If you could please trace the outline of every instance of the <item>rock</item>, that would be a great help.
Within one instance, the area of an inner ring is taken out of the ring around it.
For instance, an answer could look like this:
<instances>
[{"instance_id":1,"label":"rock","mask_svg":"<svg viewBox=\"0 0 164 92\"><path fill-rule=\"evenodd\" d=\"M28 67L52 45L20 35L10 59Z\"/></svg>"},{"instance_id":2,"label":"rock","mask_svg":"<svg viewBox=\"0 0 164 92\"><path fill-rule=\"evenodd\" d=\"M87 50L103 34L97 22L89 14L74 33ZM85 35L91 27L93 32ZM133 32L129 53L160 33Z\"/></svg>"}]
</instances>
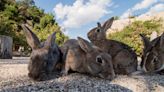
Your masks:
<instances>
[{"instance_id":1,"label":"rock","mask_svg":"<svg viewBox=\"0 0 164 92\"><path fill-rule=\"evenodd\" d=\"M157 38L157 32L155 31L153 31L150 37L150 41L155 40L153 39Z\"/></svg>"},{"instance_id":2,"label":"rock","mask_svg":"<svg viewBox=\"0 0 164 92\"><path fill-rule=\"evenodd\" d=\"M12 49L13 39L12 38L8 36L0 35L0 59L12 59Z\"/></svg>"}]
</instances>

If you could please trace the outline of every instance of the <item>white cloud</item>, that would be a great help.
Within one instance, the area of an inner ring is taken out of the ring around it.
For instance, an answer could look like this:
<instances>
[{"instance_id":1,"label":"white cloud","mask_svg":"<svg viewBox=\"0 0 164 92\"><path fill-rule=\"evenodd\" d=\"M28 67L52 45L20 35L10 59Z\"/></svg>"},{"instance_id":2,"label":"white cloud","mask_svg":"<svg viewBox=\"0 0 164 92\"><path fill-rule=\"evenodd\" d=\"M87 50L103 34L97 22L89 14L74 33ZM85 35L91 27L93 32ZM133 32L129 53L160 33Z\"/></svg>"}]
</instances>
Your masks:
<instances>
[{"instance_id":1,"label":"white cloud","mask_svg":"<svg viewBox=\"0 0 164 92\"><path fill-rule=\"evenodd\" d=\"M150 9L147 13L148 14L152 14L158 12L164 11L164 4L157 4L152 7Z\"/></svg>"},{"instance_id":2,"label":"white cloud","mask_svg":"<svg viewBox=\"0 0 164 92\"><path fill-rule=\"evenodd\" d=\"M136 4L132 9L133 11L143 9L150 7L150 6L158 1L159 0L144 0L141 2Z\"/></svg>"},{"instance_id":3,"label":"white cloud","mask_svg":"<svg viewBox=\"0 0 164 92\"><path fill-rule=\"evenodd\" d=\"M142 1L134 5L135 6L131 8L126 11L122 14L121 18L126 18L130 15L132 15L135 11L140 10L146 9L152 7L152 5L158 2L163 2L164 0L142 0Z\"/></svg>"},{"instance_id":4,"label":"white cloud","mask_svg":"<svg viewBox=\"0 0 164 92\"><path fill-rule=\"evenodd\" d=\"M159 3L155 5L149 9L146 13L142 14L139 16L137 16L142 18L143 17L152 15L157 13L160 12L164 11L164 4L160 3Z\"/></svg>"},{"instance_id":5,"label":"white cloud","mask_svg":"<svg viewBox=\"0 0 164 92\"><path fill-rule=\"evenodd\" d=\"M95 21L99 19L105 15L109 13L110 13L112 12L108 10L107 11L108 7L112 6L111 0L87 0L87 2L83 2L86 0L77 0L72 4L74 5L64 5L61 3L57 4L54 9L56 16L57 19L62 20L63 23L60 25L66 28L77 28L88 23Z\"/></svg>"}]
</instances>

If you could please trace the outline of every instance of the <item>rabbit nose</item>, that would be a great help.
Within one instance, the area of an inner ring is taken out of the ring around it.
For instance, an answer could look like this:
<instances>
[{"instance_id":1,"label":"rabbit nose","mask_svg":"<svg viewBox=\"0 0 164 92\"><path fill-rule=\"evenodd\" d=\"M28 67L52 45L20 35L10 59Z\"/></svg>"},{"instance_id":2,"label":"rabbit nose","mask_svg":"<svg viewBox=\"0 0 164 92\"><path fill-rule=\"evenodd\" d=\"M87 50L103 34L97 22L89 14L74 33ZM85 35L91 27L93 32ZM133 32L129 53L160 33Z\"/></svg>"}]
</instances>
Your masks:
<instances>
[{"instance_id":1,"label":"rabbit nose","mask_svg":"<svg viewBox=\"0 0 164 92\"><path fill-rule=\"evenodd\" d=\"M109 74L107 78L107 79L111 79L111 80L115 78L116 76L114 72L113 72Z\"/></svg>"},{"instance_id":2,"label":"rabbit nose","mask_svg":"<svg viewBox=\"0 0 164 92\"><path fill-rule=\"evenodd\" d=\"M108 75L107 79L112 80L117 77L114 75Z\"/></svg>"}]
</instances>

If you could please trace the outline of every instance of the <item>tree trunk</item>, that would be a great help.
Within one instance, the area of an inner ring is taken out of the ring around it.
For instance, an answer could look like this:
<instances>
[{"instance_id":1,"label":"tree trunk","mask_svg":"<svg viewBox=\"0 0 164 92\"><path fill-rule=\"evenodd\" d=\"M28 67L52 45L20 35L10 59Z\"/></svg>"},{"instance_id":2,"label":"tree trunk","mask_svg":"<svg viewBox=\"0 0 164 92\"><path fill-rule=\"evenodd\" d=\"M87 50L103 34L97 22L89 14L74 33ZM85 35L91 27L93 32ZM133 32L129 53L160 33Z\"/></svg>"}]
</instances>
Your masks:
<instances>
[{"instance_id":1,"label":"tree trunk","mask_svg":"<svg viewBox=\"0 0 164 92\"><path fill-rule=\"evenodd\" d=\"M12 49L13 39L12 38L8 36L0 35L0 59L12 59Z\"/></svg>"}]
</instances>

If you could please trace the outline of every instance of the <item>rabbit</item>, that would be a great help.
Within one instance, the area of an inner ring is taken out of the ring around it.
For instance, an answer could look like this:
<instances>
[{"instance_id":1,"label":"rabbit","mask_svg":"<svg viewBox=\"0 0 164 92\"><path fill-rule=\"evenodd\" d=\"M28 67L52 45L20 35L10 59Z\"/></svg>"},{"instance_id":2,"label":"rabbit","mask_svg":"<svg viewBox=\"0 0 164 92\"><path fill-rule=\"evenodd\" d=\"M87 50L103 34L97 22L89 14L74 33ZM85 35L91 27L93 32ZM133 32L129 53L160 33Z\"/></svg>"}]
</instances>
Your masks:
<instances>
[{"instance_id":1,"label":"rabbit","mask_svg":"<svg viewBox=\"0 0 164 92\"><path fill-rule=\"evenodd\" d=\"M106 38L106 32L111 26L114 20L114 17L113 17L109 19L102 25L98 22L96 27L90 30L87 34L88 37L91 42L92 43L97 46L101 48L104 51L108 53L112 56L112 61L114 69L116 74L130 75L135 72L137 71L137 65L138 67L137 61L138 63L137 59L137 56L135 52L135 51L132 50L132 48L125 44L118 41L112 40Z\"/></svg>"},{"instance_id":2,"label":"rabbit","mask_svg":"<svg viewBox=\"0 0 164 92\"><path fill-rule=\"evenodd\" d=\"M56 71L56 68L55 68L57 65L62 63L62 54L57 44L55 44L55 41L54 43L56 36L55 38L56 32L55 32L51 35L48 37L46 41L41 43L38 38L30 29L26 24L23 24L21 25L24 31L26 39L27 39L27 42L32 49L32 52L30 56L30 61L28 65L28 72L29 70L28 76L33 79L39 81L46 80L48 79L48 75L54 71Z\"/></svg>"},{"instance_id":3,"label":"rabbit","mask_svg":"<svg viewBox=\"0 0 164 92\"><path fill-rule=\"evenodd\" d=\"M149 41L149 39L142 34L140 34L141 37L144 44L144 47L142 56L142 60L140 65L144 72L149 73L162 73L164 69L164 32L162 35L158 37L151 41Z\"/></svg>"},{"instance_id":4,"label":"rabbit","mask_svg":"<svg viewBox=\"0 0 164 92\"><path fill-rule=\"evenodd\" d=\"M107 53L103 52L97 47L93 45L86 40L80 37L78 37L78 40L74 39L71 39L65 42L63 46L61 48L63 53L65 53L65 55L63 55L65 59L63 59L65 63L64 67L63 68L63 72L62 70L63 75L68 75L68 72L71 71L82 73L91 74L89 75L95 76L106 79L112 80L115 76L115 74L113 68L111 56Z\"/></svg>"}]
</instances>

